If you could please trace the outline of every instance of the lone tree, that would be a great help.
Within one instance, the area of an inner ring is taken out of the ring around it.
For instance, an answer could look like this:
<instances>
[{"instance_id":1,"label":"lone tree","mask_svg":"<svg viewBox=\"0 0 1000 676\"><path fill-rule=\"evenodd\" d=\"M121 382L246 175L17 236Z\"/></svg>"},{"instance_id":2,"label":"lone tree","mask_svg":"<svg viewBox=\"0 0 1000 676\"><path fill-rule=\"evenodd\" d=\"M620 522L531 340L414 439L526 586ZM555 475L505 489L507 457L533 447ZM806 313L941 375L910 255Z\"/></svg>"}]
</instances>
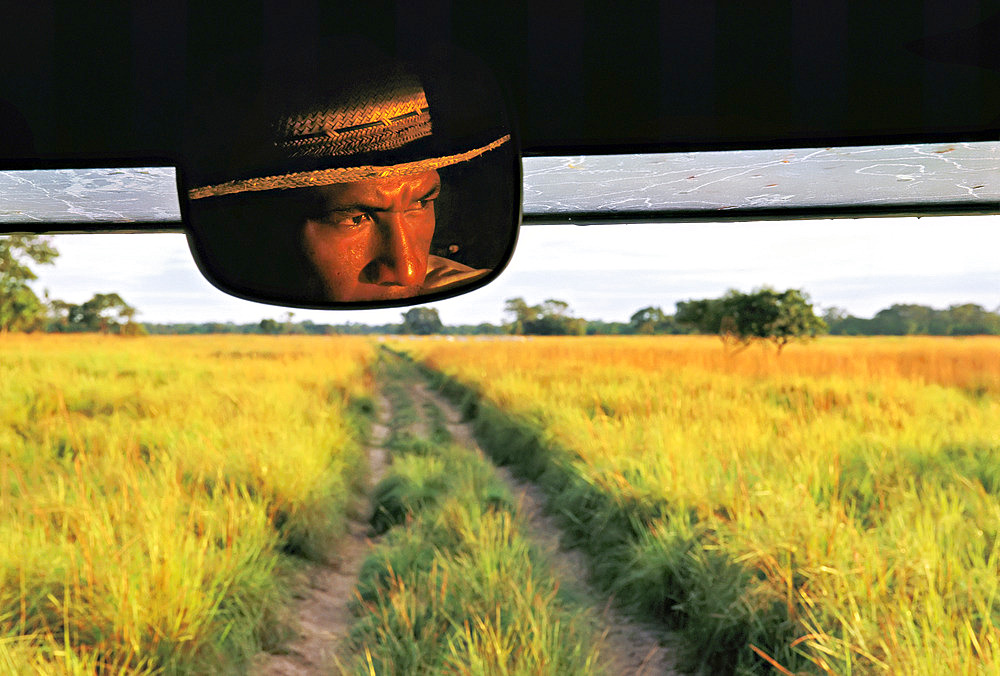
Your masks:
<instances>
[{"instance_id":1,"label":"lone tree","mask_svg":"<svg viewBox=\"0 0 1000 676\"><path fill-rule=\"evenodd\" d=\"M70 325L82 331L98 331L105 334L112 333L128 335L134 335L140 332L139 327L133 320L138 311L128 304L116 293L97 293L92 298L80 305L69 306L68 317Z\"/></svg>"},{"instance_id":2,"label":"lone tree","mask_svg":"<svg viewBox=\"0 0 1000 676\"><path fill-rule=\"evenodd\" d=\"M755 340L767 340L775 343L779 355L785 345L794 340L806 340L826 331L828 326L821 318L817 317L807 295L797 288L779 292L766 286L747 294L732 290L720 299L707 299L678 302L675 318L679 323L691 325L701 332L718 334L726 347L737 343L736 352L744 350Z\"/></svg>"},{"instance_id":3,"label":"lone tree","mask_svg":"<svg viewBox=\"0 0 1000 676\"><path fill-rule=\"evenodd\" d=\"M630 326L635 334L640 334L649 335L657 333L660 327L667 321L667 317L660 307L652 306L637 310L630 318Z\"/></svg>"},{"instance_id":4,"label":"lone tree","mask_svg":"<svg viewBox=\"0 0 1000 676\"><path fill-rule=\"evenodd\" d=\"M263 318L258 325L258 331L263 334L268 335L279 335L282 331L282 325L277 320L270 318Z\"/></svg>"},{"instance_id":5,"label":"lone tree","mask_svg":"<svg viewBox=\"0 0 1000 676\"><path fill-rule=\"evenodd\" d=\"M685 328L678 323L674 316L666 315L659 306L651 306L640 309L631 315L628 327L631 333L642 335L667 334L680 334L686 332Z\"/></svg>"},{"instance_id":6,"label":"lone tree","mask_svg":"<svg viewBox=\"0 0 1000 676\"><path fill-rule=\"evenodd\" d=\"M540 309L539 306L529 306L523 298L518 297L506 300L504 307L504 314L509 316L509 321L504 323L510 334L519 335L524 335L526 325L536 320Z\"/></svg>"},{"instance_id":7,"label":"lone tree","mask_svg":"<svg viewBox=\"0 0 1000 676\"><path fill-rule=\"evenodd\" d=\"M436 309L421 307L417 307L409 310L402 315L403 321L400 328L400 333L405 334L428 335L441 333L443 328L443 324Z\"/></svg>"},{"instance_id":8,"label":"lone tree","mask_svg":"<svg viewBox=\"0 0 1000 676\"><path fill-rule=\"evenodd\" d=\"M45 305L27 284L37 279L37 275L30 269L29 264L52 264L58 253L47 238L35 235L13 235L0 238L0 333L11 331L33 330L41 327L45 324L46 312Z\"/></svg>"},{"instance_id":9,"label":"lone tree","mask_svg":"<svg viewBox=\"0 0 1000 676\"><path fill-rule=\"evenodd\" d=\"M538 305L528 305L521 297L506 300L504 311L510 318L506 325L510 333L518 335L584 335L586 331L586 320L572 316L568 303L551 298Z\"/></svg>"}]
</instances>

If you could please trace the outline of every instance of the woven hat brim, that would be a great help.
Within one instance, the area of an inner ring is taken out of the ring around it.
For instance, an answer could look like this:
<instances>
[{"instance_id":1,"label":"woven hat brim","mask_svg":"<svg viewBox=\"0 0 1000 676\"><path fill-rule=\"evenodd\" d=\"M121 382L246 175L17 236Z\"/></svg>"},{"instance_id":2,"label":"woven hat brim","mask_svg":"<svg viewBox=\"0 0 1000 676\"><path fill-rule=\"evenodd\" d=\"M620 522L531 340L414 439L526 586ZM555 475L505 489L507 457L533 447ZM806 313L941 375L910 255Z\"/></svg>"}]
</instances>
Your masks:
<instances>
[{"instance_id":1,"label":"woven hat brim","mask_svg":"<svg viewBox=\"0 0 1000 676\"><path fill-rule=\"evenodd\" d=\"M244 192L324 186L339 183L347 183L376 178L383 178L408 175L445 167L470 160L498 147L509 141L511 135L505 135L484 146L461 153L387 166L364 166L322 169L271 176L236 180L214 185L198 187L189 190L188 195L191 200L235 194Z\"/></svg>"}]
</instances>

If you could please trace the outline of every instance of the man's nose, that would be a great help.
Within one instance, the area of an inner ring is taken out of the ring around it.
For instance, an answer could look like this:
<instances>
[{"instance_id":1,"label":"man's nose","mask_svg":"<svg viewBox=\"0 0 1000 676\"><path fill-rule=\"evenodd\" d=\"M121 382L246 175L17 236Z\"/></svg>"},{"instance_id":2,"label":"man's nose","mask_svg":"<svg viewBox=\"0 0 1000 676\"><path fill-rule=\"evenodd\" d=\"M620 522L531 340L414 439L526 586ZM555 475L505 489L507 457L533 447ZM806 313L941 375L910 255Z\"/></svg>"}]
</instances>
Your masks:
<instances>
[{"instance_id":1,"label":"man's nose","mask_svg":"<svg viewBox=\"0 0 1000 676\"><path fill-rule=\"evenodd\" d=\"M376 257L369 266L373 268L370 272L371 284L411 286L421 283L421 257L415 246L415 242L404 212L389 211L378 214L380 241Z\"/></svg>"}]
</instances>

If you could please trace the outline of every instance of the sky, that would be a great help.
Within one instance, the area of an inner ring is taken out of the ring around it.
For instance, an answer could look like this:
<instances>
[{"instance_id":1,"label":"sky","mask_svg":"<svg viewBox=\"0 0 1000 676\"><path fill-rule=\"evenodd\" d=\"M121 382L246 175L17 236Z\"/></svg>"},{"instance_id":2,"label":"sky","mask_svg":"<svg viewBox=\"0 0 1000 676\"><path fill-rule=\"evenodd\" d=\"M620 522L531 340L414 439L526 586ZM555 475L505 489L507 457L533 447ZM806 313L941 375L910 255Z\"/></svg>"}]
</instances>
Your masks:
<instances>
[{"instance_id":1,"label":"sky","mask_svg":"<svg viewBox=\"0 0 1000 676\"><path fill-rule=\"evenodd\" d=\"M942 308L958 303L976 303L994 311L1000 303L1000 216L952 216L942 217L678 224L539 225L522 227L514 259L496 281L479 290L427 306L437 309L444 324L499 323L506 298L522 297L532 305L550 298L568 301L574 316L624 322L637 310L654 304L673 314L677 301L720 296L731 288L748 291L765 284L779 289L800 288L809 293L818 311L833 305L865 318L894 303L917 303ZM214 288L197 270L183 234L133 234L59 235L52 238L60 255L53 266L37 266L36 292L47 288L51 297L79 304L99 292L116 292L139 310L138 320L150 323L231 321L246 324L294 312L293 322L309 319L317 323L397 323L406 308L350 311L326 311L291 309L236 299Z\"/></svg>"}]
</instances>

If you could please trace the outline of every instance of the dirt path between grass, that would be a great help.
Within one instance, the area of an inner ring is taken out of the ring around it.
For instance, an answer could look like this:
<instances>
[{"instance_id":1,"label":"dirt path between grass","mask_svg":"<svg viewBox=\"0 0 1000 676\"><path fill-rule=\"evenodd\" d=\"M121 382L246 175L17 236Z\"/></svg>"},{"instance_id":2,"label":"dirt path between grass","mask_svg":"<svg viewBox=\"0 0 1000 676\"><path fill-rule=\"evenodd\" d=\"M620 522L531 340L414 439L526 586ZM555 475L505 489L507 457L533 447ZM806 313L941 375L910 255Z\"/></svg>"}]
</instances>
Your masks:
<instances>
[{"instance_id":1,"label":"dirt path between grass","mask_svg":"<svg viewBox=\"0 0 1000 676\"><path fill-rule=\"evenodd\" d=\"M362 563L370 552L372 543L368 536L371 507L367 494L360 496L349 522L349 531L340 544L337 560L328 564L311 565L304 573L292 613L295 618L296 636L284 646L281 653L260 653L249 672L254 676L304 676L337 673L338 653L342 648L354 619L349 610ZM617 610L609 599L589 586L586 581L587 562L582 552L561 548L559 540L560 530L555 520L543 512L544 496L535 484L517 479L505 468L498 468L499 474L519 499L520 510L527 523L529 536L548 559L560 585L572 591L575 596L589 601L596 610L593 614L601 640L600 661L608 674L645 676L681 674L675 668L670 636L660 628L645 625L630 619ZM481 453L469 424L462 422L460 413L451 403L422 383L410 382L407 387L419 415L410 428L413 433L426 437L428 427L423 404L429 402L442 411L448 429L456 443ZM370 468L369 486L373 486L384 476L390 458L383 444L389 439L392 408L387 398L379 395L379 421L374 424L368 450Z\"/></svg>"},{"instance_id":2,"label":"dirt path between grass","mask_svg":"<svg viewBox=\"0 0 1000 676\"><path fill-rule=\"evenodd\" d=\"M359 499L350 516L347 533L338 547L337 560L324 564L311 565L305 573L293 611L296 627L296 636L284 646L281 654L260 653L254 661L250 674L257 676L307 676L335 673L337 652L347 636L354 618L349 609L349 604L354 595L360 567L372 548L368 535L371 508L366 491ZM373 424L371 438L367 450L369 465L369 488L379 482L386 471L389 459L387 451L382 446L388 438L392 407L384 397L379 397L379 421Z\"/></svg>"},{"instance_id":3,"label":"dirt path between grass","mask_svg":"<svg viewBox=\"0 0 1000 676\"><path fill-rule=\"evenodd\" d=\"M595 613L599 635L603 636L600 652L601 661L608 674L644 676L682 674L676 669L674 651L671 647L672 636L660 627L643 624L629 618L613 606L613 601L586 583L587 565L585 555L578 550L561 548L560 543L560 530L555 520L544 512L545 496L535 484L515 478L507 468L499 467L498 472L520 501L520 511L527 521L531 539L545 554L560 585L571 590L580 597L589 600L599 611ZM461 413L442 396L422 383L413 383L410 389L415 402L430 401L444 413L447 426L455 442L461 445L481 452L470 425L462 421Z\"/></svg>"}]
</instances>

